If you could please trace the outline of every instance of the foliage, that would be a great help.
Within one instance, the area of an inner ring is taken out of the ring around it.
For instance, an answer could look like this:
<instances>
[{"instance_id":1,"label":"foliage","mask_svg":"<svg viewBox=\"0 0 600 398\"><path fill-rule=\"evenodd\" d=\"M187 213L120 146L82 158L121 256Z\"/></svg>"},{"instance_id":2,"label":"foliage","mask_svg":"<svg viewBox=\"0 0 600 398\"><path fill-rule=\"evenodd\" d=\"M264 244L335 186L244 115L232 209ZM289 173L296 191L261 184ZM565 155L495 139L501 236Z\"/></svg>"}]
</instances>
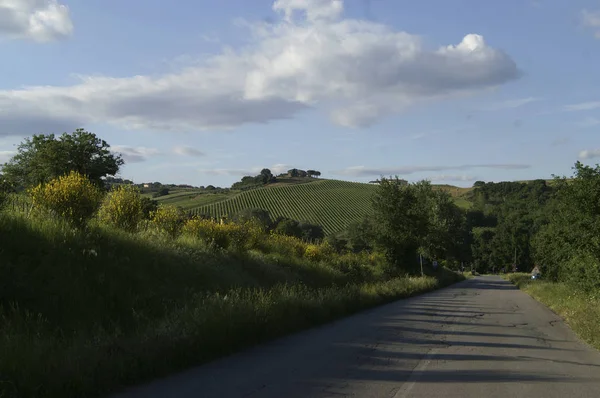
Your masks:
<instances>
[{"instance_id":1,"label":"foliage","mask_svg":"<svg viewBox=\"0 0 600 398\"><path fill-rule=\"evenodd\" d=\"M426 196L430 189L427 182L405 185L397 177L393 179L382 178L373 199L374 219L377 227L375 231L377 245L385 254L390 263L402 268L408 272L416 272L416 256L428 232L430 219L428 212Z\"/></svg>"},{"instance_id":2,"label":"foliage","mask_svg":"<svg viewBox=\"0 0 600 398\"><path fill-rule=\"evenodd\" d=\"M155 227L159 231L163 232L172 237L176 237L180 232L185 222L188 218L185 212L179 208L169 206L159 205L157 209L151 213L150 217L151 225Z\"/></svg>"},{"instance_id":3,"label":"foliage","mask_svg":"<svg viewBox=\"0 0 600 398\"><path fill-rule=\"evenodd\" d=\"M105 197L98 213L99 218L102 222L127 231L133 231L137 229L138 225L144 216L144 207L138 189L131 185L121 185L110 191Z\"/></svg>"},{"instance_id":4,"label":"foliage","mask_svg":"<svg viewBox=\"0 0 600 398\"><path fill-rule=\"evenodd\" d=\"M571 182L564 178L557 178L555 184L557 191L556 198L551 205L547 207L547 222L542 225L539 232L533 241L533 249L536 261L542 265L542 273L553 280L558 281L568 281L587 291L600 289L600 274L598 268L600 264L600 166L590 167L577 162L574 168L575 173Z\"/></svg>"},{"instance_id":5,"label":"foliage","mask_svg":"<svg viewBox=\"0 0 600 398\"><path fill-rule=\"evenodd\" d=\"M153 212L155 212L158 208L158 202L149 198L145 197L141 197L141 202L142 214L144 219L150 219Z\"/></svg>"},{"instance_id":6,"label":"foliage","mask_svg":"<svg viewBox=\"0 0 600 398\"><path fill-rule=\"evenodd\" d=\"M38 210L43 210L59 216L76 226L83 226L94 214L97 211L102 199L102 194L98 188L87 178L77 172L73 171L67 175L58 177L46 184L41 184L29 190L34 208Z\"/></svg>"},{"instance_id":7,"label":"foliage","mask_svg":"<svg viewBox=\"0 0 600 398\"><path fill-rule=\"evenodd\" d=\"M255 208L248 208L244 209L237 213L232 217L232 221L239 223L245 223L251 221L257 222L260 227L265 231L271 228L271 218L269 212L266 210Z\"/></svg>"},{"instance_id":8,"label":"foliage","mask_svg":"<svg viewBox=\"0 0 600 398\"><path fill-rule=\"evenodd\" d=\"M86 177L98 186L103 186L102 178L108 175L113 175L117 173L120 167L124 163L121 157L111 152L109 145L94 134L78 128L76 131L70 134L65 133L58 137L53 134L46 135L40 134L25 139L18 147L17 153L3 168L4 176L16 186L30 187L46 183L51 180L74 171Z\"/></svg>"}]
</instances>

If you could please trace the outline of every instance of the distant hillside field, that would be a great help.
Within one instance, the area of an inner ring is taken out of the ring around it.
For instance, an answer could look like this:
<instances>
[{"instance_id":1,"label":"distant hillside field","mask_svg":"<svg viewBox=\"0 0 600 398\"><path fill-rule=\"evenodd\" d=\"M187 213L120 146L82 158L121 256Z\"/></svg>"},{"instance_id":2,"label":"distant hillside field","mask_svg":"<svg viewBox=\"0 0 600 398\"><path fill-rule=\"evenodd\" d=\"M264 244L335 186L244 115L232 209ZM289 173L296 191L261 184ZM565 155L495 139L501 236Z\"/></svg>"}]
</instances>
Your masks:
<instances>
[{"instance_id":1,"label":"distant hillside field","mask_svg":"<svg viewBox=\"0 0 600 398\"><path fill-rule=\"evenodd\" d=\"M370 200L377 186L362 183L358 183L334 180L319 180L304 184L281 185L242 192L225 200L196 208L192 212L196 214L205 214L215 217L230 216L244 209L251 208L259 208L268 210L273 218L281 216L322 225L326 234L341 231L354 221L359 221L364 217L371 213L372 209Z\"/></svg>"}]
</instances>

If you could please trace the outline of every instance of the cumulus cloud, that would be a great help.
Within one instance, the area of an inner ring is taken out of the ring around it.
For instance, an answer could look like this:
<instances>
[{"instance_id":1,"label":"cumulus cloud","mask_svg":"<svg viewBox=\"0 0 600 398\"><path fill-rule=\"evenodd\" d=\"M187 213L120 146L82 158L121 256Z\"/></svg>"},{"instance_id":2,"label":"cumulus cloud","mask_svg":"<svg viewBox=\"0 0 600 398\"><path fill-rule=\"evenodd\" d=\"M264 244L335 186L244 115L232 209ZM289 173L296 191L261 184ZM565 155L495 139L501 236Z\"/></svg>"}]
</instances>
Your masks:
<instances>
[{"instance_id":1,"label":"cumulus cloud","mask_svg":"<svg viewBox=\"0 0 600 398\"><path fill-rule=\"evenodd\" d=\"M599 109L600 107L600 101L589 101L591 102L586 102L574 104L566 105L563 109L570 112L573 111L585 111Z\"/></svg>"},{"instance_id":2,"label":"cumulus cloud","mask_svg":"<svg viewBox=\"0 0 600 398\"><path fill-rule=\"evenodd\" d=\"M299 112L312 108L320 108L329 112L334 123L350 127L363 127L375 123L383 117L401 112L409 105L471 94L500 85L519 77L519 72L515 63L507 54L488 45L482 36L468 33L458 44L432 48L424 44L419 36L396 30L389 26L364 20L346 19L342 16L343 2L332 0L278 0L272 6L282 17L272 23L246 23L244 29L248 29L249 45L239 49L229 49L178 71L160 76L136 76L120 78L101 76L82 76L77 84L69 86L40 86L0 91L0 124L9 117L14 130L20 129L14 118L27 122L31 117L72 122L73 126L108 122L122 128L187 131L236 127L248 123L265 123L278 119L292 118ZM18 133L30 134L24 126Z\"/></svg>"},{"instance_id":3,"label":"cumulus cloud","mask_svg":"<svg viewBox=\"0 0 600 398\"><path fill-rule=\"evenodd\" d=\"M600 149L595 149L591 150L582 150L579 154L579 158L584 160L591 159L600 158Z\"/></svg>"},{"instance_id":4,"label":"cumulus cloud","mask_svg":"<svg viewBox=\"0 0 600 398\"><path fill-rule=\"evenodd\" d=\"M142 147L134 147L122 145L115 145L110 147L112 152L120 154L126 163L136 163L143 162L147 160L152 156L160 155L161 153L158 149L154 148Z\"/></svg>"},{"instance_id":5,"label":"cumulus cloud","mask_svg":"<svg viewBox=\"0 0 600 398\"><path fill-rule=\"evenodd\" d=\"M582 23L585 27L589 28L593 31L596 38L600 39L600 10L591 11L587 10L583 10L581 16Z\"/></svg>"},{"instance_id":6,"label":"cumulus cloud","mask_svg":"<svg viewBox=\"0 0 600 398\"><path fill-rule=\"evenodd\" d=\"M192 147L184 146L177 146L173 148L173 153L177 155L183 156L200 157L205 156L205 154L201 151Z\"/></svg>"},{"instance_id":7,"label":"cumulus cloud","mask_svg":"<svg viewBox=\"0 0 600 398\"><path fill-rule=\"evenodd\" d=\"M421 172L442 172L452 170L466 170L482 168L493 169L526 169L531 167L530 165L520 164L475 164L471 165L443 166L412 166L385 168L368 168L364 166L354 166L332 172L333 174L340 175L358 177L364 177L386 175L409 175Z\"/></svg>"},{"instance_id":8,"label":"cumulus cloud","mask_svg":"<svg viewBox=\"0 0 600 398\"><path fill-rule=\"evenodd\" d=\"M73 31L73 26L68 8L65 4L61 4L56 0L0 0L0 38L17 39L26 39L41 42L51 41L65 38L71 35Z\"/></svg>"}]
</instances>

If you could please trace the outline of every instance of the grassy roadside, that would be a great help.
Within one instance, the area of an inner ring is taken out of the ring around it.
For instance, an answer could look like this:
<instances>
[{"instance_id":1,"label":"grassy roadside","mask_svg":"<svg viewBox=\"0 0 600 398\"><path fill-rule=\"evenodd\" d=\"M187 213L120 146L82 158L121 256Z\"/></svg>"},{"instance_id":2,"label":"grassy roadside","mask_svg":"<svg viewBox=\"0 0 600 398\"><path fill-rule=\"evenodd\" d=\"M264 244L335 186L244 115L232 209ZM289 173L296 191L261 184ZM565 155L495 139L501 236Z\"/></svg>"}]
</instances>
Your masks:
<instances>
[{"instance_id":1,"label":"grassy roadside","mask_svg":"<svg viewBox=\"0 0 600 398\"><path fill-rule=\"evenodd\" d=\"M286 254L284 242L272 241L273 250L258 251L217 250L185 235L175 239L148 232L130 234L95 224L80 232L54 220L31 220L20 214L0 213L0 390L0 397L95 397L180 370L286 334L330 321L364 309L445 286L464 278L443 268L434 276L418 278L392 276L376 260L368 267L368 256L338 256L318 261Z\"/></svg>"},{"instance_id":2,"label":"grassy roadside","mask_svg":"<svg viewBox=\"0 0 600 398\"><path fill-rule=\"evenodd\" d=\"M541 280L532 281L529 274L522 274L518 273L508 275L507 279L542 303L547 306L564 319L567 324L573 329L578 336L595 348L600 349L600 335L599 331L600 323L600 292L593 294L586 294L579 291L574 287L564 283L557 283Z\"/></svg>"}]
</instances>

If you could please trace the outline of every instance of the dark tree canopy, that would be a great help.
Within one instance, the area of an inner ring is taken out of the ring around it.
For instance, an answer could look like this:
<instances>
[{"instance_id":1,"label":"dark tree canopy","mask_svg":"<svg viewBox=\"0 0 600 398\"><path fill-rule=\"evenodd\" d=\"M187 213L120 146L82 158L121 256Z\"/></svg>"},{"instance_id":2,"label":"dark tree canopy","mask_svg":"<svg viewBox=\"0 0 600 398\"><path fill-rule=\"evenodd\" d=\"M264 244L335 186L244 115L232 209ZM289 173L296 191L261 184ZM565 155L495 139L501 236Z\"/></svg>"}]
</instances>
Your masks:
<instances>
[{"instance_id":1,"label":"dark tree canopy","mask_svg":"<svg viewBox=\"0 0 600 398\"><path fill-rule=\"evenodd\" d=\"M3 166L3 172L6 178L17 186L28 187L47 182L56 177L75 171L87 176L94 183L102 185L102 177L115 175L124 162L120 155L112 153L108 144L94 134L78 128L76 131L70 134L65 133L60 136L40 134L27 138L19 145L17 153L8 163Z\"/></svg>"}]
</instances>

